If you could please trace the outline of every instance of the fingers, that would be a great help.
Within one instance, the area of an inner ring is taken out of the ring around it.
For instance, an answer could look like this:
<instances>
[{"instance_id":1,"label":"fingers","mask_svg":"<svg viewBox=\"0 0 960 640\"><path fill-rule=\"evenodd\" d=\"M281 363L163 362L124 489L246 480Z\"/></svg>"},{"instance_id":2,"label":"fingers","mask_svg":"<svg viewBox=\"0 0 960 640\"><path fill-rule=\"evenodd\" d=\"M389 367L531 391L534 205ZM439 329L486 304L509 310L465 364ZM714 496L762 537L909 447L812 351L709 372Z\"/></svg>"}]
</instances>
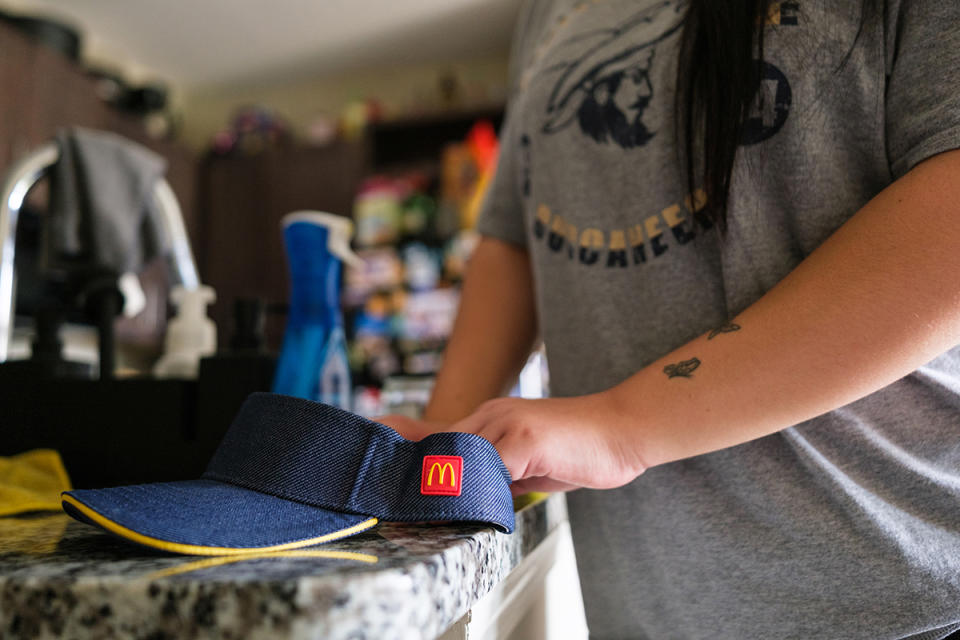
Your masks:
<instances>
[{"instance_id":1,"label":"fingers","mask_svg":"<svg viewBox=\"0 0 960 640\"><path fill-rule=\"evenodd\" d=\"M580 486L550 478L553 470L548 461L557 452L549 449L553 444L545 440L544 422L548 419L535 401L510 398L486 402L470 415L450 426L451 431L470 433L483 437L496 448L512 480L511 491L515 495L531 491L568 491Z\"/></svg>"},{"instance_id":2,"label":"fingers","mask_svg":"<svg viewBox=\"0 0 960 640\"><path fill-rule=\"evenodd\" d=\"M511 436L508 430L507 433L496 439L493 443L509 473L511 478L514 482L523 480L529 475L528 471L531 452L524 447L517 445L517 438Z\"/></svg>"},{"instance_id":3,"label":"fingers","mask_svg":"<svg viewBox=\"0 0 960 640\"><path fill-rule=\"evenodd\" d=\"M453 425L453 430L461 432L478 434L482 431L487 431L492 423L506 411L507 404L497 400L484 403L479 408L469 415ZM492 438L486 437L489 441Z\"/></svg>"},{"instance_id":4,"label":"fingers","mask_svg":"<svg viewBox=\"0 0 960 640\"><path fill-rule=\"evenodd\" d=\"M527 474L531 452L529 447L522 442L523 438L518 436L520 432L516 412L511 410L517 405L515 403L494 401L486 403L468 417L453 425L453 430L476 434L488 440L497 450L512 479L516 480L523 479Z\"/></svg>"},{"instance_id":5,"label":"fingers","mask_svg":"<svg viewBox=\"0 0 960 640\"><path fill-rule=\"evenodd\" d=\"M406 439L417 441L433 433L448 431L453 432L472 433L488 440L497 450L512 479L510 487L512 495L516 496L533 491L552 492L563 492L576 489L580 486L545 476L550 471L539 463L535 463L539 454L535 451L537 438L531 436L531 430L524 427L529 424L529 416L525 418L523 413L517 410L518 404L510 401L493 401L484 404L471 415L453 424L418 420L396 414L381 416L374 420L392 428Z\"/></svg>"}]
</instances>

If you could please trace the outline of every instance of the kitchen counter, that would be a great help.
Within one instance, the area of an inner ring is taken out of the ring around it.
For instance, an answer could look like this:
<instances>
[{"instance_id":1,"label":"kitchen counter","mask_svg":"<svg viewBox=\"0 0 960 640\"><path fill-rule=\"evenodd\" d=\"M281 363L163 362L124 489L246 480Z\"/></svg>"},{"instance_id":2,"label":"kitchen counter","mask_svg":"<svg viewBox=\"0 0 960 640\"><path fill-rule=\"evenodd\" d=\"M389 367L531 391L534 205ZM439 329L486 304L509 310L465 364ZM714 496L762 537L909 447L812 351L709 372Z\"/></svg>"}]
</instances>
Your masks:
<instances>
[{"instance_id":1,"label":"kitchen counter","mask_svg":"<svg viewBox=\"0 0 960 640\"><path fill-rule=\"evenodd\" d=\"M507 536L484 526L385 524L345 540L300 550L243 558L174 556L129 544L62 514L40 514L16 518L0 518L0 637L9 638L235 638L412 638L465 637L464 626L478 606L489 614L498 604L529 592L549 568L556 536L566 531L566 503L561 493L527 505L517 513L516 532ZM538 557L545 568L523 571ZM512 594L500 593L512 584ZM483 598L493 590L498 596Z\"/></svg>"}]
</instances>

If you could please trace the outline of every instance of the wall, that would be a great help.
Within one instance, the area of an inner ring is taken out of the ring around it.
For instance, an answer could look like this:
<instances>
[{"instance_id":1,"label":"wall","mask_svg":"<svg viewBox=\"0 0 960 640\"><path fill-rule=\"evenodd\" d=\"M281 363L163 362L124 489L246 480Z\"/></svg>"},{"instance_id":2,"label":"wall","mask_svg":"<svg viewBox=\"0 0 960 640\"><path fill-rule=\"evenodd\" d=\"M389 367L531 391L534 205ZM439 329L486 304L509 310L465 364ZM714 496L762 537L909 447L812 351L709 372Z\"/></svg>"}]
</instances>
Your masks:
<instances>
[{"instance_id":1,"label":"wall","mask_svg":"<svg viewBox=\"0 0 960 640\"><path fill-rule=\"evenodd\" d=\"M505 51L500 55L478 59L399 67L383 66L347 74L314 78L280 84L263 84L193 90L185 92L181 99L182 127L180 135L184 142L195 149L203 149L215 133L226 126L237 106L256 104L268 106L274 109L290 123L296 133L303 133L311 120L321 113L337 116L350 101L374 97L383 105L385 118L392 118L439 111L445 108L479 108L503 104L506 94L508 57ZM444 102L439 85L441 76L452 75L458 79L459 98L451 102Z\"/></svg>"},{"instance_id":2,"label":"wall","mask_svg":"<svg viewBox=\"0 0 960 640\"><path fill-rule=\"evenodd\" d=\"M356 36L327 50L312 39L305 41L295 11L271 13L270 26L250 25L246 13L206 7L201 16L219 15L216 25L174 25L167 14L190 15L189 0L172 0L167 9L131 8L120 0L75 0L67 4L57 0L0 0L0 9L13 13L49 17L74 27L82 34L82 64L114 73L133 85L157 82L165 85L181 139L195 150L202 150L216 132L225 128L237 107L254 104L273 108L292 124L295 132L303 132L319 112L337 116L349 102L374 97L384 105L387 118L460 108L478 110L502 105L505 96L509 35L517 9L516 0L465 0L441 6L441 0L419 0L419 13L409 11L411 24L382 24L356 10L318 9L329 21L310 31L326 42ZM457 78L460 91L456 100L443 100L439 79L451 75ZM236 30L243 32L244 24L249 32L238 40ZM128 39L137 32L143 36L133 43ZM124 8L111 14L110 5ZM158 38L165 47L158 52ZM387 0L367 3L372 7ZM184 64L184 52L191 62Z\"/></svg>"}]
</instances>

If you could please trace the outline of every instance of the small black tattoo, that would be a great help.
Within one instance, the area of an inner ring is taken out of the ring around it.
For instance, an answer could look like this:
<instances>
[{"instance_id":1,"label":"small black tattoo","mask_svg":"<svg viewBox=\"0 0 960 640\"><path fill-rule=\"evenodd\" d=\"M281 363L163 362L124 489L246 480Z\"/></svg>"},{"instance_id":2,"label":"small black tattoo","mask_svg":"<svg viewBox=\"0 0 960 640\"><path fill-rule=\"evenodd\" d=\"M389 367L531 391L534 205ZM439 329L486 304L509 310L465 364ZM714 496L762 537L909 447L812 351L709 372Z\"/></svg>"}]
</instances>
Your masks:
<instances>
[{"instance_id":1,"label":"small black tattoo","mask_svg":"<svg viewBox=\"0 0 960 640\"><path fill-rule=\"evenodd\" d=\"M726 323L712 330L709 334L707 339L710 340L722 333L729 333L737 331L741 329L740 325L730 322L726 322Z\"/></svg>"},{"instance_id":2,"label":"small black tattoo","mask_svg":"<svg viewBox=\"0 0 960 640\"><path fill-rule=\"evenodd\" d=\"M664 367L664 372L669 378L680 377L684 377L688 378L692 377L692 372L700 366L701 362L698 358L694 358L675 364L671 364Z\"/></svg>"}]
</instances>

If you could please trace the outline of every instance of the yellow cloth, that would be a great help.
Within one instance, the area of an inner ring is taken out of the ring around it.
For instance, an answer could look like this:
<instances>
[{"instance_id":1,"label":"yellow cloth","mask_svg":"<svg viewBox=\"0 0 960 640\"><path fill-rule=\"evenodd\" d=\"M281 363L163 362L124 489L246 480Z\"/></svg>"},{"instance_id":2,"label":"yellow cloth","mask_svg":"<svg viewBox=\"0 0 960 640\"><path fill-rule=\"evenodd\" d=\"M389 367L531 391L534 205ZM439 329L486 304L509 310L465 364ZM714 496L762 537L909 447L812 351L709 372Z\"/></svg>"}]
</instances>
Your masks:
<instances>
[{"instance_id":1,"label":"yellow cloth","mask_svg":"<svg viewBox=\"0 0 960 640\"><path fill-rule=\"evenodd\" d=\"M531 492L520 495L513 498L513 503L514 511L517 512L535 503L547 498L551 494L544 492Z\"/></svg>"},{"instance_id":2,"label":"yellow cloth","mask_svg":"<svg viewBox=\"0 0 960 640\"><path fill-rule=\"evenodd\" d=\"M11 457L0 457L0 516L7 516L32 511L50 510L61 511L60 493L71 489L69 478L57 451L48 449L36 449Z\"/></svg>"},{"instance_id":3,"label":"yellow cloth","mask_svg":"<svg viewBox=\"0 0 960 640\"><path fill-rule=\"evenodd\" d=\"M74 522L71 517L64 513L49 515L39 515L33 514L16 517L0 518L0 554L14 553L19 554L40 555L52 553L56 550L69 522Z\"/></svg>"}]
</instances>

